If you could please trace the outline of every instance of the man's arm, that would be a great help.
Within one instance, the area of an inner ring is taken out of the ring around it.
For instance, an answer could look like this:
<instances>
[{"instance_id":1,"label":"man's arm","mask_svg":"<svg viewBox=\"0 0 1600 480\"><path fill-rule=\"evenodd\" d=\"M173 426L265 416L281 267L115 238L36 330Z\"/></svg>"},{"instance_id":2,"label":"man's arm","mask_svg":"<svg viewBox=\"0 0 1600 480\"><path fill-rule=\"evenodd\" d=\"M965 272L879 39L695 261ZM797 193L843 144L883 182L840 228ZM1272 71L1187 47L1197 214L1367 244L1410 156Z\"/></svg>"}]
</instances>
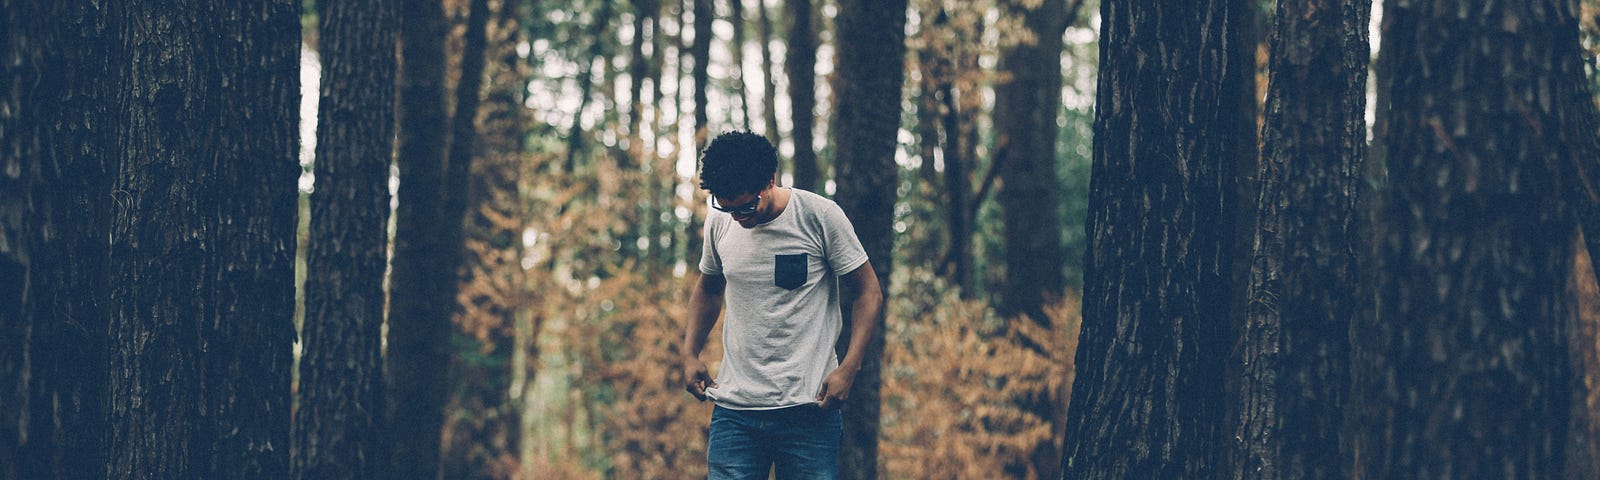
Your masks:
<instances>
[{"instance_id":1,"label":"man's arm","mask_svg":"<svg viewBox=\"0 0 1600 480\"><path fill-rule=\"evenodd\" d=\"M835 408L848 398L855 376L861 368L867 346L873 333L883 306L883 295L872 265L870 260L855 270L840 277L846 298L853 298L850 308L852 313L851 338L846 352L837 369L825 378L822 390L817 398L823 408Z\"/></svg>"},{"instance_id":2,"label":"man's arm","mask_svg":"<svg viewBox=\"0 0 1600 480\"><path fill-rule=\"evenodd\" d=\"M706 400L705 389L717 386L710 376L707 367L698 357L705 347L709 333L716 322L723 304L723 297L726 281L723 276L702 274L692 291L688 307L683 346L681 353L686 385L686 390L702 401Z\"/></svg>"}]
</instances>

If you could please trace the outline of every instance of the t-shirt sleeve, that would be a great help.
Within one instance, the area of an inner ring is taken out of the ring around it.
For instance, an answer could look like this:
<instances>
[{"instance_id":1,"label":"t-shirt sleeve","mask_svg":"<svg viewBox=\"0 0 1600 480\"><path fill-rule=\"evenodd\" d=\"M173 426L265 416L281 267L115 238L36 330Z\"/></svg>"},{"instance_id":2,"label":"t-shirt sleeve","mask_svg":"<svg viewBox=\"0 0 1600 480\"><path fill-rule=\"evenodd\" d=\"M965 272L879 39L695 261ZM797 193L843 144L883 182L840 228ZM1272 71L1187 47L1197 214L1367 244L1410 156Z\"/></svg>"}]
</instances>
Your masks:
<instances>
[{"instance_id":1,"label":"t-shirt sleeve","mask_svg":"<svg viewBox=\"0 0 1600 480\"><path fill-rule=\"evenodd\" d=\"M722 275L722 268L719 256L715 246L716 243L714 234L713 221L712 217L708 216L703 226L702 247L702 253L699 265L698 267L702 274L711 275Z\"/></svg>"},{"instance_id":2,"label":"t-shirt sleeve","mask_svg":"<svg viewBox=\"0 0 1600 480\"><path fill-rule=\"evenodd\" d=\"M868 258L851 222L836 203L826 202L826 208L820 209L822 222L827 239L826 246L828 261L836 275L848 274L866 263Z\"/></svg>"}]
</instances>

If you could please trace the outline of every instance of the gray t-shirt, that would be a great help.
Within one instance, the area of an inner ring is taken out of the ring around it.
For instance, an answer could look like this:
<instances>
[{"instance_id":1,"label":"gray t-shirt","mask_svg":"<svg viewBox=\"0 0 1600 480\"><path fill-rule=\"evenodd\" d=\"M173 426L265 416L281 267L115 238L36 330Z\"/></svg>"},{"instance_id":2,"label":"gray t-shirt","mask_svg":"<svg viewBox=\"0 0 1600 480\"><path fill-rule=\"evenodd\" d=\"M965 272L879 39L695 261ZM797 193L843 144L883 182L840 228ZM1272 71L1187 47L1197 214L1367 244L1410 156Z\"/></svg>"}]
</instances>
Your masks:
<instances>
[{"instance_id":1,"label":"gray t-shirt","mask_svg":"<svg viewBox=\"0 0 1600 480\"><path fill-rule=\"evenodd\" d=\"M835 202L810 192L791 188L792 195L783 212L766 223L745 230L726 213L711 211L706 220L703 253L699 269L705 274L726 277L722 362L714 386L706 394L719 406L732 409L773 409L815 402L825 376L838 366L834 346L842 327L842 316L837 276L849 273L866 263L867 256L847 217Z\"/></svg>"}]
</instances>

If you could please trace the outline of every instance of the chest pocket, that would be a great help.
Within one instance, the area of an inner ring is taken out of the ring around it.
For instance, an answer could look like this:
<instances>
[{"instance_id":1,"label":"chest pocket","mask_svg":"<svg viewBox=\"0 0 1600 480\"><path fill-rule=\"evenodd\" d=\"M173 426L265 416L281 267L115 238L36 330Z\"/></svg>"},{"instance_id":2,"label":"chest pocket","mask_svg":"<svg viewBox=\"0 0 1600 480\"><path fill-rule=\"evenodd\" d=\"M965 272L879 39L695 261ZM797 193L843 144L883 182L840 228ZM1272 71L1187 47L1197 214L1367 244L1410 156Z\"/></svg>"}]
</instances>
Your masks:
<instances>
[{"instance_id":1,"label":"chest pocket","mask_svg":"<svg viewBox=\"0 0 1600 480\"><path fill-rule=\"evenodd\" d=\"M807 254L785 254L775 255L774 276L774 284L779 287L790 290L798 288L806 283L809 267Z\"/></svg>"}]
</instances>

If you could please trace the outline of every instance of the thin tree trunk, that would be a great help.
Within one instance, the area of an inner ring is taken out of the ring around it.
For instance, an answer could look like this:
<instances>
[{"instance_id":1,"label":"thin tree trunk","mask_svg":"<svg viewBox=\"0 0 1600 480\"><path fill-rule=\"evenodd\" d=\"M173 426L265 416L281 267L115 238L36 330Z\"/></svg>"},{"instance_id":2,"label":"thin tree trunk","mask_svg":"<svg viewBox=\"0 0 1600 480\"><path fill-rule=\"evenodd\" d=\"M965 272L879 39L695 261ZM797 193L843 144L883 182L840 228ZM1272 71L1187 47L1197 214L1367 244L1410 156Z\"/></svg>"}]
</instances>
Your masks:
<instances>
[{"instance_id":1,"label":"thin tree trunk","mask_svg":"<svg viewBox=\"0 0 1600 480\"><path fill-rule=\"evenodd\" d=\"M1228 337L1232 234L1232 163L1255 143L1242 141L1254 124L1237 98L1253 79L1247 52L1236 48L1253 1L1211 0L1179 5L1109 0L1100 3L1102 24L1093 174L1091 181L1082 326L1069 412L1062 470L1067 478L1209 478L1218 476L1230 428L1224 426L1226 360L1233 343Z\"/></svg>"},{"instance_id":2,"label":"thin tree trunk","mask_svg":"<svg viewBox=\"0 0 1600 480\"><path fill-rule=\"evenodd\" d=\"M841 0L837 26L839 45L838 67L837 122L831 130L838 160L838 204L852 220L884 292L888 292L892 269L893 221L898 168L895 162L904 73L905 37L906 0ZM886 309L876 319L851 318L851 312L845 312L845 333L839 340L841 346L848 346L850 322L867 321L878 322L849 396L844 406L844 434L840 455L841 479L877 479L881 395L881 357L884 346Z\"/></svg>"},{"instance_id":3,"label":"thin tree trunk","mask_svg":"<svg viewBox=\"0 0 1600 480\"><path fill-rule=\"evenodd\" d=\"M1051 324L1044 307L1058 300L1066 288L1056 147L1062 86L1061 57L1064 46L1062 36L1083 4L1082 0L1046 0L1033 9L1018 1L1003 1L1002 8L1011 15L1020 17L1033 39L1001 50L1000 70L1010 78L995 87L996 161L1002 186L997 194L1005 230L1006 283L1001 295L1000 312L1011 315L1024 315L1041 324ZM1056 426L1064 422L1049 392L1022 399L1019 405L1052 426L1052 437L1030 453L1030 464L1009 466L1014 473L1022 474L1029 470L1043 478L1059 477L1062 456Z\"/></svg>"},{"instance_id":4,"label":"thin tree trunk","mask_svg":"<svg viewBox=\"0 0 1600 480\"><path fill-rule=\"evenodd\" d=\"M399 11L389 1L319 3L322 78L315 167L318 181L311 199L311 239L308 247L305 288L306 319L302 329L303 351L300 365L299 406L294 418L293 478L367 478L381 476L386 444L381 432L384 409L381 348L384 301L383 281L387 265L389 198L388 186L394 133L394 85Z\"/></svg>"},{"instance_id":5,"label":"thin tree trunk","mask_svg":"<svg viewBox=\"0 0 1600 480\"><path fill-rule=\"evenodd\" d=\"M601 4L592 24L588 28L587 37L591 42L588 53L589 57L584 63L578 74L580 105L573 117L568 134L568 145L563 172L569 174L575 172L578 165L578 159L583 155L586 148L582 123L583 114L588 108L593 95L594 78L592 71L597 62L606 62L606 47L605 30L611 21L614 11L614 0L601 0Z\"/></svg>"},{"instance_id":6,"label":"thin tree trunk","mask_svg":"<svg viewBox=\"0 0 1600 480\"><path fill-rule=\"evenodd\" d=\"M960 287L962 298L968 298L972 293L972 217L968 215L971 192L970 166L977 158L967 156L969 144L975 139L965 133L975 128L969 123L972 116L962 108L969 102L957 97L977 95L971 91L957 91L954 87L955 81L951 78L943 78L939 83L939 97L943 103L942 127L944 134L944 170L946 225L948 237L948 257L953 268L949 273L952 283ZM956 48L957 55L975 57L976 53L968 52L963 48ZM960 63L967 66L964 57ZM951 71L951 76L960 75Z\"/></svg>"},{"instance_id":7,"label":"thin tree trunk","mask_svg":"<svg viewBox=\"0 0 1600 480\"><path fill-rule=\"evenodd\" d=\"M942 61L943 46L938 43L938 24L947 17L942 10L931 13L924 12L920 21L921 27L919 34L921 46L918 50L916 66L919 74L917 102L917 140L920 151L921 163L919 173L922 182L936 192L939 178L936 162L940 141L939 135L940 129L940 77L946 74Z\"/></svg>"},{"instance_id":8,"label":"thin tree trunk","mask_svg":"<svg viewBox=\"0 0 1600 480\"><path fill-rule=\"evenodd\" d=\"M445 39L447 26L441 4L436 0L406 0L401 15L401 62L397 164L400 180L391 279L390 309L386 356L386 385L391 388L388 398L389 435L393 442L390 478L435 479L439 474L440 436L448 390L445 365L449 362L450 315L454 304L455 264L438 261L451 245L445 238L440 200L447 192L445 181L445 155L448 131L440 127L450 122L445 111Z\"/></svg>"},{"instance_id":9,"label":"thin tree trunk","mask_svg":"<svg viewBox=\"0 0 1600 480\"><path fill-rule=\"evenodd\" d=\"M121 164L112 192L118 199L110 230L111 338L107 478L280 478L288 476L291 343L293 339L293 252L296 208L299 17L299 1L277 0L231 7L121 4L115 16L126 21L117 31L129 62L118 103L123 109L117 133Z\"/></svg>"},{"instance_id":10,"label":"thin tree trunk","mask_svg":"<svg viewBox=\"0 0 1600 480\"><path fill-rule=\"evenodd\" d=\"M1271 39L1272 55L1257 203L1257 223L1247 295L1248 301L1239 364L1242 384L1230 477L1243 478L1348 478L1341 455L1341 431L1347 394L1351 319L1361 314L1361 304L1349 289L1361 283L1356 257L1363 244L1357 230L1357 189L1366 154L1364 112L1369 45L1366 33L1371 4L1353 0L1286 0L1279 2Z\"/></svg>"},{"instance_id":11,"label":"thin tree trunk","mask_svg":"<svg viewBox=\"0 0 1600 480\"><path fill-rule=\"evenodd\" d=\"M619 170L626 171L634 168L633 161L641 159L644 152L642 129L644 106L642 102L644 82L650 73L650 59L645 56L646 28L650 29L650 41L654 42L659 33L656 20L660 7L656 0L634 0L635 11L633 17L633 38L630 47L629 75L630 79L628 130L628 154L619 165ZM652 55L659 58L661 54L658 49L651 49Z\"/></svg>"},{"instance_id":12,"label":"thin tree trunk","mask_svg":"<svg viewBox=\"0 0 1600 480\"><path fill-rule=\"evenodd\" d=\"M694 36L690 51L695 63L691 73L694 83L693 99L694 103L694 141L696 152L702 150L708 140L709 119L708 114L709 105L708 100L710 52L710 47L714 38L713 25L716 13L712 0L692 0Z\"/></svg>"},{"instance_id":13,"label":"thin tree trunk","mask_svg":"<svg viewBox=\"0 0 1600 480\"><path fill-rule=\"evenodd\" d=\"M771 43L774 37L773 26L765 0L755 0L757 4L759 23L759 36L761 44L761 50L762 80L765 87L763 93L763 106L764 136L774 145L780 145L780 136L776 112L776 85L773 74L775 66L772 58Z\"/></svg>"},{"instance_id":14,"label":"thin tree trunk","mask_svg":"<svg viewBox=\"0 0 1600 480\"><path fill-rule=\"evenodd\" d=\"M516 314L521 309L525 282L520 253L524 214L519 193L522 133L525 129L521 93L527 78L516 52L518 25L517 4L508 1L501 5L490 37L494 46L488 53L495 59L478 118L481 129L466 195L472 207L466 213L466 235L462 311L456 316L457 330L454 337L467 345L465 355L476 360L455 362L455 393L449 409L452 413L444 438L444 478L479 479L512 478L514 471L506 461L520 454L520 408L512 399L513 364L518 346Z\"/></svg>"},{"instance_id":15,"label":"thin tree trunk","mask_svg":"<svg viewBox=\"0 0 1600 480\"><path fill-rule=\"evenodd\" d=\"M1563 198L1561 165L1575 149L1574 141L1592 142L1592 129L1579 138L1566 135L1575 124L1570 105L1592 104L1583 85L1574 2L1548 0L1461 11L1451 2L1388 2L1384 9L1383 43L1392 74L1378 86L1390 99L1378 115L1390 117L1376 134L1384 147L1373 156L1387 167L1389 177L1375 197L1376 316L1357 317L1353 403L1363 405L1353 424L1354 475L1372 478L1557 478L1563 474L1572 385L1567 326L1571 300L1567 288L1574 227L1572 199Z\"/></svg>"},{"instance_id":16,"label":"thin tree trunk","mask_svg":"<svg viewBox=\"0 0 1600 480\"><path fill-rule=\"evenodd\" d=\"M734 74L736 80L735 87L741 111L741 125L743 130L751 131L750 106L747 86L744 75L744 47L746 43L746 22L743 3L744 0L728 0L731 7L730 18L734 28L731 50Z\"/></svg>"},{"instance_id":17,"label":"thin tree trunk","mask_svg":"<svg viewBox=\"0 0 1600 480\"><path fill-rule=\"evenodd\" d=\"M786 5L790 20L789 41L785 52L793 121L791 135L793 139L792 172L794 188L815 192L821 184L821 174L814 149L815 73L817 33L812 20L814 11L811 0L787 0Z\"/></svg>"},{"instance_id":18,"label":"thin tree trunk","mask_svg":"<svg viewBox=\"0 0 1600 480\"><path fill-rule=\"evenodd\" d=\"M1570 273L1570 284L1577 308L1571 316L1570 356L1576 370L1576 379L1580 385L1600 385L1600 289L1593 274L1593 261L1582 242L1574 242L1573 264ZM1600 457L1600 419L1593 413L1600 404L1600 392L1592 388L1573 388L1572 425L1566 445L1567 464L1564 479L1581 480L1595 478L1600 471L1596 464Z\"/></svg>"},{"instance_id":19,"label":"thin tree trunk","mask_svg":"<svg viewBox=\"0 0 1600 480\"><path fill-rule=\"evenodd\" d=\"M994 116L1001 187L997 194L1005 227L1006 286L1001 295L1000 311L1006 315L1027 315L1037 322L1048 323L1043 306L1060 296L1065 287L1060 213L1055 147L1058 131L1056 119L1060 109L1062 35L1082 1L1073 0L1070 9L1066 0L1048 0L1031 10L1018 1L1009 1L1003 6L1010 14L1022 18L1034 41L1003 49L999 68L1011 78L996 86Z\"/></svg>"}]
</instances>

